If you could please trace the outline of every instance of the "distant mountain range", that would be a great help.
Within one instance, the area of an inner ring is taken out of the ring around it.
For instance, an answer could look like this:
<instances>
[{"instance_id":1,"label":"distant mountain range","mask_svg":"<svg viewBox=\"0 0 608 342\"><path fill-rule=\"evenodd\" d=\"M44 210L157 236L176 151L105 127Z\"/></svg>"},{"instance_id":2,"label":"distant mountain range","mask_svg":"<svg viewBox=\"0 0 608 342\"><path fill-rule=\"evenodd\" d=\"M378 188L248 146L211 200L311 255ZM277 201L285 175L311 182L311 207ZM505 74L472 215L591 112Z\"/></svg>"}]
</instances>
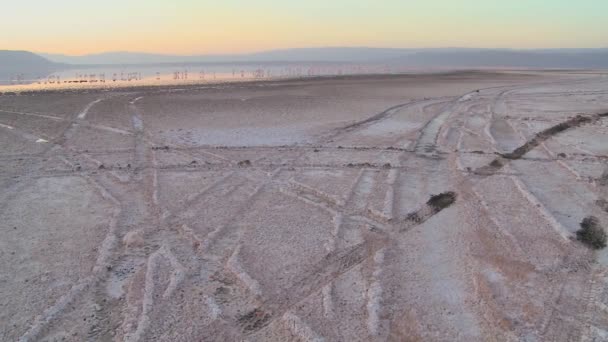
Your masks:
<instances>
[{"instance_id":1,"label":"distant mountain range","mask_svg":"<svg viewBox=\"0 0 608 342\"><path fill-rule=\"evenodd\" d=\"M394 59L391 63L415 67L443 67L476 68L480 67L495 68L552 68L599 69L608 68L608 49L589 49L587 50L490 50L462 51L422 51Z\"/></svg>"},{"instance_id":2,"label":"distant mountain range","mask_svg":"<svg viewBox=\"0 0 608 342\"><path fill-rule=\"evenodd\" d=\"M296 62L305 63L326 62L387 64L392 66L448 68L602 68L608 68L608 48L586 49L541 49L531 50L452 48L414 49L349 47L327 47L325 48L308 48L277 50L246 54L184 56L130 52L111 52L79 56L74 56L16 51L0 50L0 80L5 80L13 75L24 73L31 75L41 75L64 69L124 65L153 65L221 63L249 63Z\"/></svg>"},{"instance_id":3,"label":"distant mountain range","mask_svg":"<svg viewBox=\"0 0 608 342\"><path fill-rule=\"evenodd\" d=\"M39 74L44 75L65 67L63 64L50 61L49 60L31 52L23 51L16 51L0 50L0 81L12 77L18 77L18 75L22 73L33 74Z\"/></svg>"},{"instance_id":4,"label":"distant mountain range","mask_svg":"<svg viewBox=\"0 0 608 342\"><path fill-rule=\"evenodd\" d=\"M192 55L186 56L128 52L111 52L79 56L72 56L52 54L39 54L53 62L77 65L95 65L199 63L291 62L324 62L385 63L411 66L464 67L536 67L559 68L608 68L608 48L598 49L548 49L526 50L496 49L452 48L412 49L389 48L341 47L328 47L326 48L307 48L276 50L245 54L219 55Z\"/></svg>"},{"instance_id":5,"label":"distant mountain range","mask_svg":"<svg viewBox=\"0 0 608 342\"><path fill-rule=\"evenodd\" d=\"M57 54L50 54L40 53L40 55L52 61L77 65L115 64L156 64L179 63L215 63L222 62L231 63L240 62L329 62L369 62L396 58L424 50L408 49L386 48L328 47L326 48L306 48L275 50L244 54L204 55L172 55L130 52L110 52L78 56L72 56ZM450 50L459 51L464 49L437 49L437 51L445 51Z\"/></svg>"}]
</instances>

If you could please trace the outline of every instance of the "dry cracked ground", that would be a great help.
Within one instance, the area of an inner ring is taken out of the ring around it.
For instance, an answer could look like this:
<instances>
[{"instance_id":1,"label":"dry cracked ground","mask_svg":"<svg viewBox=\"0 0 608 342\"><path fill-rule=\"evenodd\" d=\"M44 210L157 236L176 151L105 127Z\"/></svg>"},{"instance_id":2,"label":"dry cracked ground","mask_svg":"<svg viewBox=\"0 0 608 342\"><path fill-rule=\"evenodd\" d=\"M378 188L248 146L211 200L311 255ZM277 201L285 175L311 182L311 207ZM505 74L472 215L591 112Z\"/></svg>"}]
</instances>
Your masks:
<instances>
[{"instance_id":1,"label":"dry cracked ground","mask_svg":"<svg viewBox=\"0 0 608 342\"><path fill-rule=\"evenodd\" d=\"M608 340L608 254L588 248L574 238L582 218L593 215L608 227L608 77L600 73L531 72L462 72L446 74L323 79L177 88L35 93L0 96L0 341L594 341Z\"/></svg>"}]
</instances>

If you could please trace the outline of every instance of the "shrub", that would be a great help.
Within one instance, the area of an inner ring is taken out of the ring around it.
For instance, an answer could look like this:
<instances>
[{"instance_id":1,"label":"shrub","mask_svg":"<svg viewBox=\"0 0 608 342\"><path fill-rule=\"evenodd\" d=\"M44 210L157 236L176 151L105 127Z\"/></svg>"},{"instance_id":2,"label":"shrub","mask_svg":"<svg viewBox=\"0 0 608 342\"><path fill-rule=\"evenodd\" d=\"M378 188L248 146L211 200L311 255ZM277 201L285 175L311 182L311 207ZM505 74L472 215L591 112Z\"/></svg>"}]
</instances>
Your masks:
<instances>
[{"instance_id":1,"label":"shrub","mask_svg":"<svg viewBox=\"0 0 608 342\"><path fill-rule=\"evenodd\" d=\"M592 248L597 249L601 249L606 247L607 237L606 233L602 227L601 227L597 218L593 216L589 216L584 219L581 223L581 229L577 233L577 239Z\"/></svg>"},{"instance_id":2,"label":"shrub","mask_svg":"<svg viewBox=\"0 0 608 342\"><path fill-rule=\"evenodd\" d=\"M446 192L436 195L432 195L428 201L427 200L427 205L433 208L437 212L452 205L456 201L456 197L457 197L456 193L449 191L451 192Z\"/></svg>"},{"instance_id":3,"label":"shrub","mask_svg":"<svg viewBox=\"0 0 608 342\"><path fill-rule=\"evenodd\" d=\"M248 167L252 165L250 160L241 160L243 161L239 161L238 164L239 167Z\"/></svg>"},{"instance_id":4,"label":"shrub","mask_svg":"<svg viewBox=\"0 0 608 342\"><path fill-rule=\"evenodd\" d=\"M412 212L407 215L406 220L415 223L421 223L422 221L422 217L417 213L419 212Z\"/></svg>"},{"instance_id":5,"label":"shrub","mask_svg":"<svg viewBox=\"0 0 608 342\"><path fill-rule=\"evenodd\" d=\"M604 199L598 199L596 202L596 203L600 208L606 212L608 212L608 201Z\"/></svg>"},{"instance_id":6,"label":"shrub","mask_svg":"<svg viewBox=\"0 0 608 342\"><path fill-rule=\"evenodd\" d=\"M494 159L489 165L494 168L500 168L504 166L503 162L498 158L496 159Z\"/></svg>"}]
</instances>

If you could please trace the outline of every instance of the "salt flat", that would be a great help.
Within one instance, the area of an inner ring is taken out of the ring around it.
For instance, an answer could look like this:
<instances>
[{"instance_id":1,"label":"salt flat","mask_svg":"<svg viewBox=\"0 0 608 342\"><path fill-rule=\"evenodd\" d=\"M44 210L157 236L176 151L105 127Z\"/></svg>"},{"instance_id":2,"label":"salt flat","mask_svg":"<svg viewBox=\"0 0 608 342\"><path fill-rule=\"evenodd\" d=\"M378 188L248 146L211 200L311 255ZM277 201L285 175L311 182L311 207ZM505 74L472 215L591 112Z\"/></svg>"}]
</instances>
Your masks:
<instances>
[{"instance_id":1,"label":"salt flat","mask_svg":"<svg viewBox=\"0 0 608 342\"><path fill-rule=\"evenodd\" d=\"M608 95L608 77L600 73L513 71L490 71L396 76L367 76L175 87L39 92L0 96L0 341L32 341L322 341L559 341L608 339L608 254L591 250L573 238L582 219L593 214L608 228L608 213L600 200L608 198ZM582 115L586 120L545 138L541 131ZM519 156L509 154L521 146L531 147Z\"/></svg>"}]
</instances>

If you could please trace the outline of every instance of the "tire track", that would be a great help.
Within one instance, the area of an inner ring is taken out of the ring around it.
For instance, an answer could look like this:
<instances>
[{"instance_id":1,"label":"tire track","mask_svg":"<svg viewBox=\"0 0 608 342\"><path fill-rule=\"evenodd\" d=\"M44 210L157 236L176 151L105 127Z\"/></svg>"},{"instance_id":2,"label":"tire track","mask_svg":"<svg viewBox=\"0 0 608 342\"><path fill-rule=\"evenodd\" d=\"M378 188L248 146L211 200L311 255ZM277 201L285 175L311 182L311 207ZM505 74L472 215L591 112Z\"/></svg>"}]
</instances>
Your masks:
<instances>
[{"instance_id":1,"label":"tire track","mask_svg":"<svg viewBox=\"0 0 608 342\"><path fill-rule=\"evenodd\" d=\"M488 176L495 173L501 169L511 161L521 159L524 155L554 136L567 130L577 128L584 124L588 124L596 122L602 118L608 116L608 112L603 114L587 115L578 115L575 117L559 123L536 134L533 138L528 140L522 145L509 153L501 154L487 165L480 168L474 171L476 174Z\"/></svg>"},{"instance_id":2,"label":"tire track","mask_svg":"<svg viewBox=\"0 0 608 342\"><path fill-rule=\"evenodd\" d=\"M108 192L106 188L90 177L85 177L85 180L97 190L103 198L111 202L115 207L109 221L106 235L100 246L95 263L90 276L80 280L74 285L62 296L42 313L30 326L28 330L21 337L18 341L23 342L37 340L43 330L55 321L64 311L68 309L69 305L75 301L77 297L100 281L105 275L106 268L110 260L112 251L115 247L117 243L116 228L117 230L117 220L122 211L121 204L117 199ZM70 165L69 161L62 159L66 164Z\"/></svg>"},{"instance_id":3,"label":"tire track","mask_svg":"<svg viewBox=\"0 0 608 342\"><path fill-rule=\"evenodd\" d=\"M478 168L473 174L483 177L482 179L497 173L502 168L507 166L510 161L514 160L523 159L526 153L538 146L543 146L545 141L558 134L568 129L577 127L581 125L594 122L608 115L608 113L604 114L598 114L575 117L555 125L537 134L529 140L524 139L525 143L509 153L506 153L496 158L488 165ZM515 176L510 177L515 182L517 190L528 200L530 206L535 208L538 207L544 217L552 227L556 228L558 235L564 237L564 234L570 235L556 220L548 211L539 200L538 200L524 187L522 182ZM559 162L559 158L550 158L546 161L554 161ZM473 189L474 184L470 183L465 188ZM544 319L552 320L552 314L546 317L546 313ZM567 314L560 312L559 316L563 318ZM487 134L493 141L493 138L488 129ZM521 249L518 254L526 256ZM483 201L480 194L476 194L479 199ZM488 122L491 122L493 116L491 114ZM461 154L453 156L458 159ZM491 113L495 114L494 108L492 108ZM539 161L537 158L526 158ZM558 303L560 299L557 299L553 302ZM558 320L552 324L559 324ZM516 240L512 242L517 246ZM496 103L501 97L497 97ZM461 181L464 186L466 182ZM570 336L572 339L575 334Z\"/></svg>"},{"instance_id":4,"label":"tire track","mask_svg":"<svg viewBox=\"0 0 608 342\"><path fill-rule=\"evenodd\" d=\"M349 133L356 130L365 125L377 122L384 119L388 117L394 113L398 110L408 106L410 106L418 103L422 101L414 101L400 104L393 106L381 112L361 121L342 127L337 129L334 135L330 135L327 139L328 140L334 139L343 134Z\"/></svg>"},{"instance_id":5,"label":"tire track","mask_svg":"<svg viewBox=\"0 0 608 342\"><path fill-rule=\"evenodd\" d=\"M77 119L83 120L86 116L91 108L96 104L105 99L101 98L93 101L86 105L86 107L77 115Z\"/></svg>"},{"instance_id":6,"label":"tire track","mask_svg":"<svg viewBox=\"0 0 608 342\"><path fill-rule=\"evenodd\" d=\"M453 204L456 200L456 193L445 193L430 198L415 214L420 218L415 220L410 217L396 224L393 231L382 232L372 231L364 232L363 242L358 244L330 252L323 259L306 271L299 275L290 287L283 291L284 295L263 300L257 308L241 317L238 322L243 334L248 335L254 334L270 324L315 293L322 291L337 278L359 265L389 244L392 234L403 233L423 223L432 217ZM374 311L378 308L373 306Z\"/></svg>"}]
</instances>

